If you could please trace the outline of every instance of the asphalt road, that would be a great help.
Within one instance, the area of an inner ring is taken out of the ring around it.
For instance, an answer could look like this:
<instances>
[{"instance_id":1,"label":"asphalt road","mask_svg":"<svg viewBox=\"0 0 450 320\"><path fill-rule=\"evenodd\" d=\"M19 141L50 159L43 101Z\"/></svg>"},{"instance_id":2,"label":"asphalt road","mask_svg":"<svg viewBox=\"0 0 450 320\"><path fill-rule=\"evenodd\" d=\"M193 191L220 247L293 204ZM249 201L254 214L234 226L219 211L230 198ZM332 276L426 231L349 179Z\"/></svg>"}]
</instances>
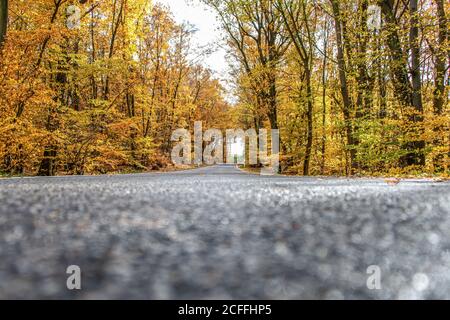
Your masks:
<instances>
[{"instance_id":1,"label":"asphalt road","mask_svg":"<svg viewBox=\"0 0 450 320\"><path fill-rule=\"evenodd\" d=\"M117 298L132 299L368 299L411 299L450 298L450 183L408 180L393 186L380 179L336 179L269 177L247 174L233 167L217 166L175 173L90 177L0 179L0 299L56 298L71 299ZM77 264L81 269L82 291L69 291L66 286L66 267ZM381 290L368 290L368 266L379 266Z\"/></svg>"}]
</instances>

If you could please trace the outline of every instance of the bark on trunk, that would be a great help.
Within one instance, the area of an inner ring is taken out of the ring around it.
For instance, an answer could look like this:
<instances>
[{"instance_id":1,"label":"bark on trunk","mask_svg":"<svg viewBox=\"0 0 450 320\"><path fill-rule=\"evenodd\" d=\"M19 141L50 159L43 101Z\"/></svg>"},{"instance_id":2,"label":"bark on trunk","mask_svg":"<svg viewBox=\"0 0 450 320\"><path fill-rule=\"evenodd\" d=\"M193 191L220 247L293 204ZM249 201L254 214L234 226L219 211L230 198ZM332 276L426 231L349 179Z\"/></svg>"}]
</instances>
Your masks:
<instances>
[{"instance_id":1,"label":"bark on trunk","mask_svg":"<svg viewBox=\"0 0 450 320\"><path fill-rule=\"evenodd\" d=\"M445 44L448 37L447 20L443 0L435 0L437 8L437 13L439 21L438 47L435 53L435 86L433 103L434 107L434 111L436 115L442 115L445 102L445 81L446 69L447 49L445 48Z\"/></svg>"},{"instance_id":2,"label":"bark on trunk","mask_svg":"<svg viewBox=\"0 0 450 320\"><path fill-rule=\"evenodd\" d=\"M7 30L8 14L8 0L0 0L0 45L1 47L3 43L6 35Z\"/></svg>"},{"instance_id":3,"label":"bark on trunk","mask_svg":"<svg viewBox=\"0 0 450 320\"><path fill-rule=\"evenodd\" d=\"M311 79L311 72L308 68L307 70L305 70L306 74L306 78L307 100L307 141L305 155L304 166L303 171L303 175L308 176L310 173L310 162L312 150L313 138L313 97Z\"/></svg>"},{"instance_id":4,"label":"bark on trunk","mask_svg":"<svg viewBox=\"0 0 450 320\"><path fill-rule=\"evenodd\" d=\"M414 110L414 114L410 116L410 121L417 123L423 122L423 113L422 88L420 65L420 54L418 9L418 0L410 0L410 36L411 58L411 71L412 87L411 100ZM421 140L415 140L416 139L407 143L405 147L408 152L401 161L402 165L405 166L419 165L421 166L425 165L425 156L423 150L425 147L425 141ZM419 135L422 131L419 125Z\"/></svg>"},{"instance_id":5,"label":"bark on trunk","mask_svg":"<svg viewBox=\"0 0 450 320\"><path fill-rule=\"evenodd\" d=\"M357 168L356 161L356 151L354 147L353 128L351 111L353 108L352 102L350 98L347 80L346 68L344 56L344 47L342 37L342 29L341 22L342 24L340 9L338 0L332 0L332 5L333 13L335 21L335 27L337 47L337 55L338 69L340 85L340 89L343 101L343 111L346 129L347 143L350 148L350 157L351 175L355 172Z\"/></svg>"}]
</instances>

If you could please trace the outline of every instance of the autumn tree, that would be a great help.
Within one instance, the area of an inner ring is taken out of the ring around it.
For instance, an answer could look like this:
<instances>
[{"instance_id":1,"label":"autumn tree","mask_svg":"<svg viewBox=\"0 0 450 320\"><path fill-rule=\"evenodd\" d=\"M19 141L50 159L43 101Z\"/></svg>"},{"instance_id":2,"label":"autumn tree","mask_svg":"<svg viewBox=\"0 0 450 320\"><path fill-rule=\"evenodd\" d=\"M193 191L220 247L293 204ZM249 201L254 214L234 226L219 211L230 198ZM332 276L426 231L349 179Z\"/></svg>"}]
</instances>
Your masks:
<instances>
[{"instance_id":1,"label":"autumn tree","mask_svg":"<svg viewBox=\"0 0 450 320\"><path fill-rule=\"evenodd\" d=\"M317 24L317 19L314 6L310 1L285 1L277 0L276 7L283 19L287 31L299 58L302 71L301 76L304 80L306 88L305 97L307 108L307 138L305 156L303 167L303 175L309 175L310 171L310 163L312 150L314 125L313 120L314 107L313 72L314 65L316 38L315 31ZM299 100L302 104L305 101Z\"/></svg>"},{"instance_id":2,"label":"autumn tree","mask_svg":"<svg viewBox=\"0 0 450 320\"><path fill-rule=\"evenodd\" d=\"M277 71L282 58L289 45L289 38L284 31L284 24L281 16L275 6L276 0L240 1L231 0L223 1L208 0L204 1L213 8L219 16L223 27L229 37L229 43L235 50L234 54L240 63L245 73L257 87L252 88L255 93L255 101L260 104L269 120L271 129L279 129L277 114Z\"/></svg>"}]
</instances>

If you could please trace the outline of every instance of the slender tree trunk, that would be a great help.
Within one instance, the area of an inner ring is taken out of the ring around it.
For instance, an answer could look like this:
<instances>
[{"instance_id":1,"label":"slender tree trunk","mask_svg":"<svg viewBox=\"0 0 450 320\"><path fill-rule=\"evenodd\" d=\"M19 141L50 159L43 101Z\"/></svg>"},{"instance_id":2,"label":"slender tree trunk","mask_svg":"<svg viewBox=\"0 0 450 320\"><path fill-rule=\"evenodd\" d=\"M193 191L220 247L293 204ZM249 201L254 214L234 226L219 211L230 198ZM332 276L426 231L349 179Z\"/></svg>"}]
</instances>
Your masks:
<instances>
[{"instance_id":1,"label":"slender tree trunk","mask_svg":"<svg viewBox=\"0 0 450 320\"><path fill-rule=\"evenodd\" d=\"M273 70L272 71L272 67L268 67L271 68L269 72L268 77L268 81L269 85L268 88L267 101L266 101L268 109L268 117L270 122L271 128L272 129L279 129L278 123L277 104L277 96L276 81L275 70Z\"/></svg>"},{"instance_id":2,"label":"slender tree trunk","mask_svg":"<svg viewBox=\"0 0 450 320\"><path fill-rule=\"evenodd\" d=\"M420 53L418 8L418 0L410 0L410 16L411 14L410 23L410 36L411 58L411 64L412 94L411 96L412 100L412 105L414 109L414 114L410 116L410 120L415 123L422 123L424 119L423 118L422 84L420 65ZM405 166L418 165L425 166L425 157L423 150L425 146L425 142L422 140L414 140L407 143L406 147L409 153L401 160ZM422 129L419 124L419 133L421 133Z\"/></svg>"},{"instance_id":3,"label":"slender tree trunk","mask_svg":"<svg viewBox=\"0 0 450 320\"><path fill-rule=\"evenodd\" d=\"M310 174L310 162L312 150L313 140L313 96L311 80L311 70L307 69L305 70L306 76L307 102L307 142L306 147L304 164L303 173L306 176Z\"/></svg>"},{"instance_id":4,"label":"slender tree trunk","mask_svg":"<svg viewBox=\"0 0 450 320\"><path fill-rule=\"evenodd\" d=\"M386 74L386 66L385 61L381 54L382 47L381 49L381 42L378 36L377 38L377 51L378 57L376 61L376 71L378 79L378 83L379 105L380 109L378 115L379 119L385 119L387 116L387 97Z\"/></svg>"},{"instance_id":5,"label":"slender tree trunk","mask_svg":"<svg viewBox=\"0 0 450 320\"><path fill-rule=\"evenodd\" d=\"M433 103L434 107L434 112L436 115L440 115L443 113L443 109L445 102L445 81L446 71L447 49L445 48L445 44L448 37L448 32L447 19L444 6L444 0L435 0L437 8L437 15L439 20L438 47L435 51L435 86Z\"/></svg>"},{"instance_id":6,"label":"slender tree trunk","mask_svg":"<svg viewBox=\"0 0 450 320\"><path fill-rule=\"evenodd\" d=\"M356 151L354 147L353 128L351 111L353 108L352 102L350 98L347 80L346 67L344 56L344 50L342 30L341 23L342 22L339 4L339 1L335 0L331 0L332 4L333 13L335 21L335 27L337 47L337 55L338 69L340 85L340 89L343 101L343 111L346 129L347 141L348 145L351 149L350 150L350 165L352 169L350 174L353 174L357 167L356 162Z\"/></svg>"},{"instance_id":7,"label":"slender tree trunk","mask_svg":"<svg viewBox=\"0 0 450 320\"><path fill-rule=\"evenodd\" d=\"M446 86L445 82L446 72L447 49L445 45L449 35L447 27L447 19L443 0L435 0L437 12L439 28L438 35L438 46L434 51L435 58L434 62L435 66L435 73L434 84L435 86L433 94L433 102L434 114L437 116L441 116L444 112L444 107L447 99L446 92ZM435 171L442 171L443 167L444 154L438 154L433 160ZM434 130L437 137L434 141L434 145L438 146L442 144L444 140L440 137L440 131L442 130L442 126L438 124Z\"/></svg>"},{"instance_id":8,"label":"slender tree trunk","mask_svg":"<svg viewBox=\"0 0 450 320\"><path fill-rule=\"evenodd\" d=\"M410 35L411 59L411 63L412 71L411 69L412 87L412 104L415 109L418 113L423 113L423 105L421 89L422 89L421 73L420 66L420 51L419 34L419 30L418 23L419 25L418 14L418 0L410 0L410 11L411 17L410 24L411 22ZM420 119L422 117L419 115Z\"/></svg>"},{"instance_id":9,"label":"slender tree trunk","mask_svg":"<svg viewBox=\"0 0 450 320\"><path fill-rule=\"evenodd\" d=\"M321 162L321 175L325 175L326 153L327 134L326 127L327 103L326 104L327 86L327 76L328 54L327 55L328 47L328 20L325 24L325 32L324 47L323 51L324 53L323 57L322 72L322 142L321 151L322 155Z\"/></svg>"},{"instance_id":10,"label":"slender tree trunk","mask_svg":"<svg viewBox=\"0 0 450 320\"><path fill-rule=\"evenodd\" d=\"M266 66L268 69L268 105L269 109L268 114L271 124L271 129L279 130L278 120L277 89L277 71L278 55L275 49L276 45L275 41L277 36L272 23L268 23L267 40L267 62Z\"/></svg>"},{"instance_id":11,"label":"slender tree trunk","mask_svg":"<svg viewBox=\"0 0 450 320\"><path fill-rule=\"evenodd\" d=\"M367 47L369 43L369 33L367 25L368 19L367 15L368 5L368 0L362 0L359 6L359 13L360 17L359 26L360 31L357 35L358 41L357 47L358 53L357 66L358 74L357 78L358 86L357 118L362 118L370 114L372 102L372 94L371 81L367 67Z\"/></svg>"},{"instance_id":12,"label":"slender tree trunk","mask_svg":"<svg viewBox=\"0 0 450 320\"><path fill-rule=\"evenodd\" d=\"M92 49L91 56L91 64L94 64L96 60L96 50L95 35L95 31L94 27L95 25L94 21L95 15L95 9L93 8L91 12L90 32L90 40ZM98 89L96 80L94 74L92 74L90 78L91 84L91 89L92 99L95 100L98 98Z\"/></svg>"},{"instance_id":13,"label":"slender tree trunk","mask_svg":"<svg viewBox=\"0 0 450 320\"><path fill-rule=\"evenodd\" d=\"M3 43L7 32L8 14L8 0L0 0L0 45L1 47Z\"/></svg>"},{"instance_id":14,"label":"slender tree trunk","mask_svg":"<svg viewBox=\"0 0 450 320\"><path fill-rule=\"evenodd\" d=\"M114 2L114 9L112 22L111 27L112 31L111 35L108 58L111 59L114 55L115 43L119 26L120 26L123 15L124 1L126 0L122 0L120 3L119 11L117 15L117 20L116 17L116 10L117 1ZM103 96L104 100L107 100L109 95L110 86L109 75L108 73L106 76Z\"/></svg>"}]
</instances>

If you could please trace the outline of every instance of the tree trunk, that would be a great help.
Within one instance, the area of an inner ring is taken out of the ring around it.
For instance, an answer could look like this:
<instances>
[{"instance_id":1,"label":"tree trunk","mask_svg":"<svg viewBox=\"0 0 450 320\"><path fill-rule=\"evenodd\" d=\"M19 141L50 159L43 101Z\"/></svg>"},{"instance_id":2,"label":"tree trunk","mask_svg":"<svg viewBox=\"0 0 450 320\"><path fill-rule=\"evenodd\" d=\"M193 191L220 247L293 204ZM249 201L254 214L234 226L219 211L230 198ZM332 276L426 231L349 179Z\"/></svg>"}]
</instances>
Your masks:
<instances>
[{"instance_id":1,"label":"tree trunk","mask_svg":"<svg viewBox=\"0 0 450 320\"><path fill-rule=\"evenodd\" d=\"M400 38L397 31L398 25L395 17L394 8L394 0L381 0L379 3L384 18L386 23L385 28L387 32L386 41L390 52L391 60L390 67L393 78L394 92L396 97L403 106L412 106L411 87L408 77L408 64L407 57L404 52L401 45Z\"/></svg>"},{"instance_id":2,"label":"tree trunk","mask_svg":"<svg viewBox=\"0 0 450 320\"><path fill-rule=\"evenodd\" d=\"M3 43L6 35L7 30L8 16L8 0L0 0L0 47Z\"/></svg>"},{"instance_id":3,"label":"tree trunk","mask_svg":"<svg viewBox=\"0 0 450 320\"><path fill-rule=\"evenodd\" d=\"M321 175L325 175L326 153L326 144L327 140L326 131L326 123L327 105L326 101L327 89L327 73L328 57L327 53L328 49L328 20L325 23L325 34L324 47L323 51L324 53L323 57L322 74L322 142L321 151L322 155L321 160Z\"/></svg>"},{"instance_id":4,"label":"tree trunk","mask_svg":"<svg viewBox=\"0 0 450 320\"><path fill-rule=\"evenodd\" d=\"M437 115L442 115L443 111L443 107L445 102L445 81L446 69L447 49L445 48L445 44L448 37L447 20L443 0L435 0L437 8L437 13L439 21L438 46L437 50L435 52L435 86L433 103L434 107L434 113Z\"/></svg>"},{"instance_id":5,"label":"tree trunk","mask_svg":"<svg viewBox=\"0 0 450 320\"><path fill-rule=\"evenodd\" d=\"M411 22L410 35L411 57L411 64L412 68L411 72L412 82L412 104L416 111L423 114L423 108L422 95L421 91L422 87L420 65L420 53L419 32L418 23L419 25L418 14L418 0L410 0L410 6Z\"/></svg>"},{"instance_id":6,"label":"tree trunk","mask_svg":"<svg viewBox=\"0 0 450 320\"><path fill-rule=\"evenodd\" d=\"M55 162L56 154L57 156L57 151L56 147L53 146L47 147L44 152L44 157L42 161L41 162L38 173L39 176L54 176L56 172Z\"/></svg>"},{"instance_id":7,"label":"tree trunk","mask_svg":"<svg viewBox=\"0 0 450 320\"><path fill-rule=\"evenodd\" d=\"M423 123L423 114L422 87L420 65L420 54L418 9L418 0L410 0L410 16L411 14L410 23L410 36L411 58L411 68L412 89L411 100L414 110L414 114L410 116L410 121L417 123ZM422 140L414 140L407 143L405 147L408 152L403 159L401 159L403 166L419 165L421 166L425 165L425 157L423 150L425 147L425 142ZM419 135L423 129L419 127Z\"/></svg>"},{"instance_id":8,"label":"tree trunk","mask_svg":"<svg viewBox=\"0 0 450 320\"><path fill-rule=\"evenodd\" d=\"M312 150L313 138L313 97L311 79L311 70L307 69L305 70L306 76L307 102L307 142L305 154L304 166L303 171L303 175L308 176L310 173L310 162Z\"/></svg>"},{"instance_id":9,"label":"tree trunk","mask_svg":"<svg viewBox=\"0 0 450 320\"><path fill-rule=\"evenodd\" d=\"M446 92L446 83L445 85L446 69L447 49L445 46L447 39L449 35L447 27L447 21L444 4L444 0L435 0L437 8L437 12L439 28L438 35L438 46L434 51L435 58L434 62L435 66L435 75L434 82L435 86L433 94L433 105L434 113L437 117L443 115L444 111L444 107L447 99ZM433 160L435 171L440 172L443 170L444 154L438 154ZM438 124L434 130L437 137L434 141L434 145L437 146L441 145L444 141L439 137L442 126Z\"/></svg>"},{"instance_id":10,"label":"tree trunk","mask_svg":"<svg viewBox=\"0 0 450 320\"><path fill-rule=\"evenodd\" d=\"M332 0L332 5L333 13L335 21L335 27L337 47L337 55L338 69L340 85L340 89L343 101L343 111L346 129L347 143L350 148L350 158L351 173L352 175L357 168L356 161L356 151L354 147L353 129L351 111L353 108L352 102L350 98L347 80L346 68L344 56L344 49L342 37L341 17L339 3L337 0Z\"/></svg>"},{"instance_id":11,"label":"tree trunk","mask_svg":"<svg viewBox=\"0 0 450 320\"><path fill-rule=\"evenodd\" d=\"M360 32L357 34L358 42L357 48L358 52L357 66L358 74L357 78L358 86L357 118L362 118L365 116L370 115L372 104L372 92L373 82L369 74L367 66L368 65L367 48L369 41L369 31L367 26L368 18L367 14L368 6L368 0L364 0L360 2L359 11L360 17L359 26Z\"/></svg>"},{"instance_id":12,"label":"tree trunk","mask_svg":"<svg viewBox=\"0 0 450 320\"><path fill-rule=\"evenodd\" d=\"M278 123L277 104L277 96L276 81L275 70L272 70L272 65L268 67L271 68L268 72L268 92L266 101L268 110L267 109L267 114L270 122L271 128L272 129L279 129Z\"/></svg>"},{"instance_id":13,"label":"tree trunk","mask_svg":"<svg viewBox=\"0 0 450 320\"><path fill-rule=\"evenodd\" d=\"M409 121L416 123L423 123L423 109L421 89L422 89L420 66L420 50L417 6L419 0L410 0L410 39L409 43L411 50L411 73L412 85L408 77L408 58L403 49L401 43L398 33L398 24L396 20L394 8L394 0L379 0L381 10L386 22L387 37L386 39L391 57L390 67L393 77L394 92L397 98L403 107L413 107L414 114L409 116ZM425 158L423 151L425 145L424 141L414 139L406 143L403 147L407 154L400 159L400 163L402 167L425 164Z\"/></svg>"},{"instance_id":14,"label":"tree trunk","mask_svg":"<svg viewBox=\"0 0 450 320\"><path fill-rule=\"evenodd\" d=\"M124 4L124 0L122 0L120 4L119 11L117 15L117 21L116 18L116 9L117 1L114 1L114 10L113 14L111 27L112 31L111 36L109 47L109 52L108 57L110 61L114 55L115 43L118 31L118 29L121 23L123 12ZM106 76L104 87L103 98L104 100L108 100L110 88L110 83L109 72Z\"/></svg>"}]
</instances>

